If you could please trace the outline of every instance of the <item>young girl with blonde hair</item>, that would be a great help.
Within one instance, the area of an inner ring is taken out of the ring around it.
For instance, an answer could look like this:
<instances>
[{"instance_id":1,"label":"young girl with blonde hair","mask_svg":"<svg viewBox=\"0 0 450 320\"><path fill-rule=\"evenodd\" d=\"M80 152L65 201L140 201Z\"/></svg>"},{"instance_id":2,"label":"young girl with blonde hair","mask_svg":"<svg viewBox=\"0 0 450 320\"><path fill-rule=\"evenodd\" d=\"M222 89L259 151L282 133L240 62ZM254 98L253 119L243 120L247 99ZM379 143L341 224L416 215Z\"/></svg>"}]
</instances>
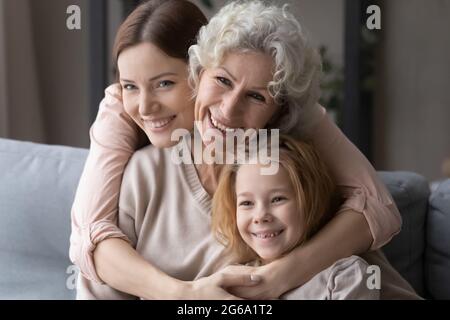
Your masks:
<instances>
[{"instance_id":1,"label":"young girl with blonde hair","mask_svg":"<svg viewBox=\"0 0 450 320\"><path fill-rule=\"evenodd\" d=\"M329 221L338 204L335 187L326 167L310 144L305 142L300 142L286 136L280 136L279 159L271 159L279 162L278 172L272 175L262 175L262 163L251 164L231 165L224 168L213 201L212 228L218 240L224 244L237 261L253 265L266 264L288 253L308 240ZM289 292L280 298L284 299L379 299L379 290L367 288L367 262L356 255L336 261L332 266L318 274L304 285Z\"/></svg>"}]
</instances>

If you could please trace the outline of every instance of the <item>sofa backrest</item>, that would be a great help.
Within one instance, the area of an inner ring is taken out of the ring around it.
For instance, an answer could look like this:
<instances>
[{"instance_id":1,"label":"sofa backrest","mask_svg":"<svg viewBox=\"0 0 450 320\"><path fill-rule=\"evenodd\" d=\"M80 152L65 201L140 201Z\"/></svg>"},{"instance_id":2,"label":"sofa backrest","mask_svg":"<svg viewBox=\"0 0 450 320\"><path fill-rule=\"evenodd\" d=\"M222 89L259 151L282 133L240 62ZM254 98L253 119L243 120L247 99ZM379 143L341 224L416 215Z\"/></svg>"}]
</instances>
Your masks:
<instances>
[{"instance_id":1,"label":"sofa backrest","mask_svg":"<svg viewBox=\"0 0 450 320\"><path fill-rule=\"evenodd\" d=\"M427 222L426 235L427 243L425 265L425 278L427 285L428 294L433 298L438 299L445 299L450 300L450 179L440 182L437 188L432 194L429 201L429 212L427 218Z\"/></svg>"},{"instance_id":2,"label":"sofa backrest","mask_svg":"<svg viewBox=\"0 0 450 320\"><path fill-rule=\"evenodd\" d=\"M74 299L75 291L71 285L74 272L68 256L70 229L70 212L78 181L82 171L88 150L59 146L54 146L0 139L0 299Z\"/></svg>"}]
</instances>

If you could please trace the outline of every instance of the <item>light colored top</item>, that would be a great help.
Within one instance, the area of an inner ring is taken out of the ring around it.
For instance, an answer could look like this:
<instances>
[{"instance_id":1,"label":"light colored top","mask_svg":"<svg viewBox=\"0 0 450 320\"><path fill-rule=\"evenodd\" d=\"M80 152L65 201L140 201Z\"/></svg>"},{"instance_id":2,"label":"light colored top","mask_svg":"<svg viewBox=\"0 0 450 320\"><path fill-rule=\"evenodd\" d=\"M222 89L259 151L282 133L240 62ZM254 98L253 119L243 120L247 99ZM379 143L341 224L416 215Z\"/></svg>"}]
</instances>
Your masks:
<instances>
[{"instance_id":1,"label":"light colored top","mask_svg":"<svg viewBox=\"0 0 450 320\"><path fill-rule=\"evenodd\" d=\"M369 287L367 283L370 275L367 271L369 266L368 263L358 256L352 256L347 258L341 259L336 262L331 266L316 275L302 286L292 290L282 295L279 299L288 300L376 300L380 299L380 290L375 287Z\"/></svg>"},{"instance_id":2,"label":"light colored top","mask_svg":"<svg viewBox=\"0 0 450 320\"><path fill-rule=\"evenodd\" d=\"M116 226L120 185L124 169L129 159L139 144L137 132L140 130L124 110L121 100L120 86L116 84L105 89L105 97L100 105L98 116L90 130L91 144L90 151L80 180L72 210L72 228L70 252L70 258L80 269L82 274L87 278L101 283L94 266L92 253L96 245L106 238L117 237L129 241L126 235ZM357 148L349 141L327 115L324 108L318 105L304 114L303 120L299 127L300 136L310 139L324 162L328 167L341 195L346 199L339 211L352 209L363 214L367 221L374 239L371 249L379 249L401 230L401 218L397 208L385 186L379 180L373 167ZM165 164L161 163L151 170L157 170Z\"/></svg>"},{"instance_id":3,"label":"light colored top","mask_svg":"<svg viewBox=\"0 0 450 320\"><path fill-rule=\"evenodd\" d=\"M148 146L135 152L126 168L120 193L118 225L130 241L132 245L142 257L167 274L178 279L188 281L211 275L216 271L234 262L225 253L225 248L216 241L211 230L211 198L202 186L194 165L190 164L183 164L177 165L171 160L173 150L179 152L184 149L180 145L171 148L159 149L153 146ZM77 286L77 299L127 299L132 297L80 276Z\"/></svg>"},{"instance_id":4,"label":"light colored top","mask_svg":"<svg viewBox=\"0 0 450 320\"><path fill-rule=\"evenodd\" d=\"M288 300L376 300L380 299L385 300L421 300L422 298L416 294L414 290L404 278L393 268L380 249L363 254L362 257L354 256L338 260L333 265L319 273L302 286L294 289L282 295L279 299Z\"/></svg>"},{"instance_id":5,"label":"light colored top","mask_svg":"<svg viewBox=\"0 0 450 320\"><path fill-rule=\"evenodd\" d=\"M142 257L164 272L173 277L188 281L208 276L233 262L226 253L224 247L214 239L211 229L211 198L203 188L194 166L190 164L176 165L171 159L172 151L186 150L186 146L181 144L172 148L158 149L152 146L145 147L134 154L126 168L120 193L118 224L133 246ZM287 293L282 299L366 299L378 297L376 291L370 291L365 289L367 264L359 257L351 257L339 261L317 275L303 286ZM395 298L414 297L414 293L407 283L390 266L386 259L379 255L377 260L372 257L378 253L374 252L367 256L381 268L381 293L385 287L391 290L384 293ZM136 297L117 291L106 285L91 281L79 274L77 286L77 299L136 299Z\"/></svg>"}]
</instances>

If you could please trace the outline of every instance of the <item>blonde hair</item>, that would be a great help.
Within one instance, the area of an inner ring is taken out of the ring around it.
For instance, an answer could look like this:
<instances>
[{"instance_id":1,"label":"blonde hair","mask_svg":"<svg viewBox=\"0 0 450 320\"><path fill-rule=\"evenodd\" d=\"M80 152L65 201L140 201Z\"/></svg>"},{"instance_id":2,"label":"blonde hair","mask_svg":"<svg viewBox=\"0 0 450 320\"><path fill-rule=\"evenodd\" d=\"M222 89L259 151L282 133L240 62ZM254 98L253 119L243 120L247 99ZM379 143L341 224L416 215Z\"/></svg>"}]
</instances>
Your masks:
<instances>
[{"instance_id":1,"label":"blonde hair","mask_svg":"<svg viewBox=\"0 0 450 320\"><path fill-rule=\"evenodd\" d=\"M325 165L320 159L311 143L297 141L287 136L280 135L279 163L287 172L295 194L299 214L303 213L303 233L295 247L302 244L313 236L330 218L337 206L337 199L334 184ZM246 262L258 258L257 254L246 244L240 235L237 225L236 210L236 176L239 169L239 165L228 165L222 170L217 190L214 195L212 207L212 231L219 242L226 246L229 251L241 262Z\"/></svg>"},{"instance_id":2,"label":"blonde hair","mask_svg":"<svg viewBox=\"0 0 450 320\"><path fill-rule=\"evenodd\" d=\"M277 104L281 107L267 125L267 128L279 128L282 133L291 133L300 122L303 112L312 109L319 99L320 89L321 61L320 55L308 42L298 21L288 10L287 4L281 7L266 4L261 1L235 1L225 6L204 26L200 30L196 44L190 47L189 52L190 82L196 92L201 71L207 68L219 66L226 54L232 52L249 52L254 51L269 54L274 60L274 76L268 87L269 92Z\"/></svg>"}]
</instances>

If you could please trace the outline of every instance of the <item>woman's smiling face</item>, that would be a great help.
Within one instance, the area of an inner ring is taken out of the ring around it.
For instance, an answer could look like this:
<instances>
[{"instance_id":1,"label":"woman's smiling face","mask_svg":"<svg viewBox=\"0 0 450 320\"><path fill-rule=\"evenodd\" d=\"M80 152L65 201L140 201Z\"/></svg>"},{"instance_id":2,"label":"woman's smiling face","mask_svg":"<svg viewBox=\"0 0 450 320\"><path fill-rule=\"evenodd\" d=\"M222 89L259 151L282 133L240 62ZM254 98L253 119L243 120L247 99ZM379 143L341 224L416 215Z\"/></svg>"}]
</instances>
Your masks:
<instances>
[{"instance_id":1,"label":"woman's smiling face","mask_svg":"<svg viewBox=\"0 0 450 320\"><path fill-rule=\"evenodd\" d=\"M239 128L244 129L263 129L278 109L274 99L269 95L268 84L273 78L273 59L269 55L258 52L248 52L244 53L230 52L224 58L222 63L216 67L206 68L201 72L195 105L195 119L202 123L198 128L203 139L205 131L209 129L215 129L223 134L227 131L232 131Z\"/></svg>"},{"instance_id":2,"label":"woman's smiling face","mask_svg":"<svg viewBox=\"0 0 450 320\"><path fill-rule=\"evenodd\" d=\"M192 97L192 91L187 81L188 75L187 65L183 60L170 57L152 43L144 42L126 49L119 54L118 63L124 108L134 121L144 130L152 144L158 147L169 147L177 142L170 139L173 130L180 128L192 130L194 121L194 103Z\"/></svg>"}]
</instances>

